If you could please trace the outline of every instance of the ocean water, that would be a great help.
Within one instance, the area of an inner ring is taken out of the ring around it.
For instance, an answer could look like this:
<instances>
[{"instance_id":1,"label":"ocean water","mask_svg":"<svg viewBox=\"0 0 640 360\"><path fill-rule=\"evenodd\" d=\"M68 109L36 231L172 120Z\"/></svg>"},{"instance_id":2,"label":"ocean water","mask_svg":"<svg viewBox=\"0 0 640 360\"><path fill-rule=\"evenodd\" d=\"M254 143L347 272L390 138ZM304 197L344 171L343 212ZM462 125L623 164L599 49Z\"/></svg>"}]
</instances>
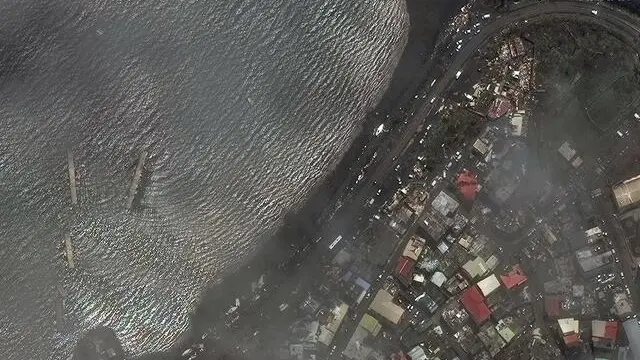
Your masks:
<instances>
[{"instance_id":1,"label":"ocean water","mask_svg":"<svg viewBox=\"0 0 640 360\"><path fill-rule=\"evenodd\" d=\"M389 81L407 38L408 16L404 0L238 0L232 1L0 0L0 307L0 360L66 359L81 333L99 324L113 328L131 355L166 350L188 326L188 313L205 286L251 257L261 244L259 240L274 230L285 212L303 201L310 188L321 180L345 150L368 109L374 107ZM124 207L139 151L148 150L144 190L139 210L130 213ZM73 151L78 180L78 206L71 207L66 161L66 150ZM65 302L66 327L61 331L56 330L54 307L58 283L68 292ZM70 232L76 252L76 269L68 269L60 255L63 236Z\"/></svg>"}]
</instances>

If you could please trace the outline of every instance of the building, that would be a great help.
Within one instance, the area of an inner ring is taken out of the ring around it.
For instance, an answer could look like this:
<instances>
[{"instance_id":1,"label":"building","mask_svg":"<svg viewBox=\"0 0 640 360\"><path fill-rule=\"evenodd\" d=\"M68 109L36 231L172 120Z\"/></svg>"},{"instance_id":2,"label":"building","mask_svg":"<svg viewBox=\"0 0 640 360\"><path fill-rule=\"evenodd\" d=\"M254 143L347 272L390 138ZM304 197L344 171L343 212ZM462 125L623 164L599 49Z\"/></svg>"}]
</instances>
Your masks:
<instances>
[{"instance_id":1,"label":"building","mask_svg":"<svg viewBox=\"0 0 640 360\"><path fill-rule=\"evenodd\" d=\"M359 324L359 326L360 326L367 330L370 334L374 336L374 337L378 335L378 334L381 329L381 325L375 318L368 314L365 314L361 320Z\"/></svg>"},{"instance_id":2,"label":"building","mask_svg":"<svg viewBox=\"0 0 640 360\"><path fill-rule=\"evenodd\" d=\"M519 265L514 265L509 273L500 276L500 279L507 289L511 289L520 285L527 281L527 277L524 273Z\"/></svg>"},{"instance_id":3,"label":"building","mask_svg":"<svg viewBox=\"0 0 640 360\"><path fill-rule=\"evenodd\" d=\"M482 294L480 290L477 286L469 288L462 293L461 300L462 304L472 317L476 323L481 323L487 320L491 315L491 310L486 302L486 298Z\"/></svg>"},{"instance_id":4,"label":"building","mask_svg":"<svg viewBox=\"0 0 640 360\"><path fill-rule=\"evenodd\" d=\"M412 350L407 353L410 359L415 360L426 360L428 359L426 354L423 348L419 346L415 346Z\"/></svg>"},{"instance_id":5,"label":"building","mask_svg":"<svg viewBox=\"0 0 640 360\"><path fill-rule=\"evenodd\" d=\"M435 285L439 287L443 287L441 286L447 281L447 277L441 272L440 271L436 271L432 276L431 278L431 282Z\"/></svg>"},{"instance_id":6,"label":"building","mask_svg":"<svg viewBox=\"0 0 640 360\"><path fill-rule=\"evenodd\" d=\"M585 235L587 238L587 242L591 244L595 242L603 237L603 233L600 227L595 227L585 231Z\"/></svg>"},{"instance_id":7,"label":"building","mask_svg":"<svg viewBox=\"0 0 640 360\"><path fill-rule=\"evenodd\" d=\"M544 305L546 314L550 318L557 318L561 316L562 310L562 297L553 295L546 295L544 298Z\"/></svg>"},{"instance_id":8,"label":"building","mask_svg":"<svg viewBox=\"0 0 640 360\"><path fill-rule=\"evenodd\" d=\"M395 269L394 273L399 280L408 285L412 279L413 271L416 261L408 257L403 256L399 258L399 259Z\"/></svg>"},{"instance_id":9,"label":"building","mask_svg":"<svg viewBox=\"0 0 640 360\"><path fill-rule=\"evenodd\" d=\"M618 331L618 326L620 324L616 321L612 321L592 320L592 340L594 347L603 348L614 348L617 337Z\"/></svg>"},{"instance_id":10,"label":"building","mask_svg":"<svg viewBox=\"0 0 640 360\"><path fill-rule=\"evenodd\" d=\"M581 257L577 251L576 256L579 264L584 273L588 273L600 268L610 263L611 263L613 253L610 250L604 253L591 256L587 256Z\"/></svg>"},{"instance_id":11,"label":"building","mask_svg":"<svg viewBox=\"0 0 640 360\"><path fill-rule=\"evenodd\" d=\"M487 323L481 327L480 331L477 335L488 350L491 356L494 357L506 344L496 330L492 324Z\"/></svg>"},{"instance_id":12,"label":"building","mask_svg":"<svg viewBox=\"0 0 640 360\"><path fill-rule=\"evenodd\" d=\"M501 96L497 96L494 100L490 106L487 114L490 119L494 120L499 118L509 113L513 110L513 105L510 100Z\"/></svg>"},{"instance_id":13,"label":"building","mask_svg":"<svg viewBox=\"0 0 640 360\"><path fill-rule=\"evenodd\" d=\"M557 320L560 331L566 346L574 346L580 344L580 328L579 321L573 318L566 318L562 319Z\"/></svg>"},{"instance_id":14,"label":"building","mask_svg":"<svg viewBox=\"0 0 640 360\"><path fill-rule=\"evenodd\" d=\"M437 211L443 216L447 217L454 213L458 209L459 203L455 199L443 191L441 191L432 202L431 204L433 208Z\"/></svg>"},{"instance_id":15,"label":"building","mask_svg":"<svg viewBox=\"0 0 640 360\"><path fill-rule=\"evenodd\" d=\"M423 249L425 244L425 240L418 236L413 235L410 239L404 248L402 256L412 259L412 260L417 261Z\"/></svg>"},{"instance_id":16,"label":"building","mask_svg":"<svg viewBox=\"0 0 640 360\"><path fill-rule=\"evenodd\" d=\"M543 231L543 235L549 244L552 245L558 241L557 237L551 229L548 224L544 223L542 226Z\"/></svg>"},{"instance_id":17,"label":"building","mask_svg":"<svg viewBox=\"0 0 640 360\"><path fill-rule=\"evenodd\" d=\"M480 190L480 186L478 183L478 176L473 172L464 168L457 176L456 181L456 185L458 190L462 195L464 199L468 201L472 201L476 199L476 197Z\"/></svg>"},{"instance_id":18,"label":"building","mask_svg":"<svg viewBox=\"0 0 640 360\"><path fill-rule=\"evenodd\" d=\"M327 346L329 346L333 340L334 336L341 324L350 306L343 302L333 309L330 313L328 317L328 324L320 326L320 334L318 340L320 342Z\"/></svg>"},{"instance_id":19,"label":"building","mask_svg":"<svg viewBox=\"0 0 640 360\"><path fill-rule=\"evenodd\" d=\"M444 322L450 329L454 330L459 328L465 324L469 318L468 312L464 310L459 302L452 299L446 304L445 304L441 313L441 317Z\"/></svg>"},{"instance_id":20,"label":"building","mask_svg":"<svg viewBox=\"0 0 640 360\"><path fill-rule=\"evenodd\" d=\"M519 57L525 54L525 49L524 44L522 38L518 37L514 37L510 39L509 40L508 45L509 49L509 53L513 59L514 58Z\"/></svg>"},{"instance_id":21,"label":"building","mask_svg":"<svg viewBox=\"0 0 640 360\"><path fill-rule=\"evenodd\" d=\"M495 327L495 328L498 333L506 343L510 343L511 341L516 335L509 323L503 320L500 320L496 326Z\"/></svg>"},{"instance_id":22,"label":"building","mask_svg":"<svg viewBox=\"0 0 640 360\"><path fill-rule=\"evenodd\" d=\"M633 178L627 180L613 187L613 193L618 209L622 209L635 204L640 201L640 175Z\"/></svg>"},{"instance_id":23,"label":"building","mask_svg":"<svg viewBox=\"0 0 640 360\"><path fill-rule=\"evenodd\" d=\"M522 110L514 113L511 117L510 121L511 129L510 134L513 136L518 136L516 137L522 136L524 132L525 120L525 116L526 112Z\"/></svg>"},{"instance_id":24,"label":"building","mask_svg":"<svg viewBox=\"0 0 640 360\"><path fill-rule=\"evenodd\" d=\"M566 160L570 162L573 157L575 156L576 152L576 150L571 147L569 143L566 140L558 149L558 151Z\"/></svg>"},{"instance_id":25,"label":"building","mask_svg":"<svg viewBox=\"0 0 640 360\"><path fill-rule=\"evenodd\" d=\"M423 222L421 224L424 229L427 233L434 241L438 241L444 234L448 227L446 220L442 215L433 209L428 209L432 211L426 211Z\"/></svg>"},{"instance_id":26,"label":"building","mask_svg":"<svg viewBox=\"0 0 640 360\"><path fill-rule=\"evenodd\" d=\"M627 317L631 315L633 310L630 301L625 293L614 294L614 306L615 312L619 317L623 318Z\"/></svg>"},{"instance_id":27,"label":"building","mask_svg":"<svg viewBox=\"0 0 640 360\"><path fill-rule=\"evenodd\" d=\"M384 318L393 324L399 324L403 317L405 310L393 302L393 297L390 293L385 290L381 289L377 293L372 302L370 306L371 310Z\"/></svg>"},{"instance_id":28,"label":"building","mask_svg":"<svg viewBox=\"0 0 640 360\"><path fill-rule=\"evenodd\" d=\"M491 274L491 275L480 281L479 281L477 285L484 297L487 297L501 286L500 282L494 274Z\"/></svg>"},{"instance_id":29,"label":"building","mask_svg":"<svg viewBox=\"0 0 640 360\"><path fill-rule=\"evenodd\" d=\"M473 146L473 150L477 152L484 159L490 152L491 148L483 139L479 138L474 142Z\"/></svg>"},{"instance_id":30,"label":"building","mask_svg":"<svg viewBox=\"0 0 640 360\"><path fill-rule=\"evenodd\" d=\"M354 332L350 340L345 348L342 352L344 356L350 359L357 360L366 360L372 357L374 351L371 347L364 345L367 338L371 335L367 330L360 326L358 326Z\"/></svg>"},{"instance_id":31,"label":"building","mask_svg":"<svg viewBox=\"0 0 640 360\"><path fill-rule=\"evenodd\" d=\"M481 343L478 338L473 332L471 328L467 325L464 325L460 330L453 334L453 338L468 355L472 358L477 359L472 355L475 355L482 351L482 347Z\"/></svg>"},{"instance_id":32,"label":"building","mask_svg":"<svg viewBox=\"0 0 640 360\"><path fill-rule=\"evenodd\" d=\"M487 265L483 259L479 256L474 259L467 262L462 267L466 274L472 279L482 276L487 273L489 269Z\"/></svg>"}]
</instances>

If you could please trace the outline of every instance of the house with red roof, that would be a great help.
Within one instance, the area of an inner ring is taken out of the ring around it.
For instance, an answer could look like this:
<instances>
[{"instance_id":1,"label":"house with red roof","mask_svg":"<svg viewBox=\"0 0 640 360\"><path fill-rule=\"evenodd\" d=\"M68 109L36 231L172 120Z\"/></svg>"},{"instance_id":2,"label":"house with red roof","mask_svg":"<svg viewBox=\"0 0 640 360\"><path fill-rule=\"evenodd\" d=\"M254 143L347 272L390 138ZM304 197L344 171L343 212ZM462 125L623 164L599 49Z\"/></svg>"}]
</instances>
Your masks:
<instances>
[{"instance_id":1,"label":"house with red roof","mask_svg":"<svg viewBox=\"0 0 640 360\"><path fill-rule=\"evenodd\" d=\"M411 281L414 268L416 261L406 256L401 256L398 261L394 272L397 278L406 284Z\"/></svg>"},{"instance_id":2,"label":"house with red roof","mask_svg":"<svg viewBox=\"0 0 640 360\"><path fill-rule=\"evenodd\" d=\"M552 295L547 295L544 299L544 305L546 314L550 318L557 318L561 316L561 312L562 308L561 297Z\"/></svg>"},{"instance_id":3,"label":"house with red roof","mask_svg":"<svg viewBox=\"0 0 640 360\"><path fill-rule=\"evenodd\" d=\"M465 200L471 201L475 200L476 197L480 190L480 186L477 179L478 175L468 169L463 169L457 176L456 181L456 185L459 192L461 193Z\"/></svg>"},{"instance_id":4,"label":"house with red roof","mask_svg":"<svg viewBox=\"0 0 640 360\"><path fill-rule=\"evenodd\" d=\"M528 278L527 277L522 270L519 264L513 266L511 271L508 273L500 276L501 281L507 289L511 289L520 285L526 282Z\"/></svg>"},{"instance_id":5,"label":"house with red roof","mask_svg":"<svg viewBox=\"0 0 640 360\"><path fill-rule=\"evenodd\" d=\"M513 106L510 100L504 97L499 96L494 99L488 111L488 117L495 120L509 113L513 110Z\"/></svg>"},{"instance_id":6,"label":"house with red roof","mask_svg":"<svg viewBox=\"0 0 640 360\"><path fill-rule=\"evenodd\" d=\"M477 286L472 286L474 287L469 288L462 293L461 300L462 304L472 317L476 323L480 324L488 319L491 315L491 310L487 304L486 299L482 294L480 290Z\"/></svg>"}]
</instances>

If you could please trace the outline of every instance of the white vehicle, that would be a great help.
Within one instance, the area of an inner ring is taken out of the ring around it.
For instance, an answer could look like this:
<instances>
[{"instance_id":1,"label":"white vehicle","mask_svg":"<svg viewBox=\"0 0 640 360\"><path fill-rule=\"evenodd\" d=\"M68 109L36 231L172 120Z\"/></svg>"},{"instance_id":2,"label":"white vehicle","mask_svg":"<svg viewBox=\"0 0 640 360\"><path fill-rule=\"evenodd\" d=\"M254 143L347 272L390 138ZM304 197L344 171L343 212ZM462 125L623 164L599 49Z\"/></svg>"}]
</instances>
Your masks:
<instances>
[{"instance_id":1,"label":"white vehicle","mask_svg":"<svg viewBox=\"0 0 640 360\"><path fill-rule=\"evenodd\" d=\"M594 15L598 15L598 11L594 9L595 10L591 10L591 13Z\"/></svg>"},{"instance_id":2,"label":"white vehicle","mask_svg":"<svg viewBox=\"0 0 640 360\"><path fill-rule=\"evenodd\" d=\"M186 350L181 354L182 357L186 357L188 355L192 354L193 350L194 349L190 348Z\"/></svg>"},{"instance_id":3,"label":"white vehicle","mask_svg":"<svg viewBox=\"0 0 640 360\"><path fill-rule=\"evenodd\" d=\"M286 303L282 303L279 307L279 309L281 312L287 309L288 308L288 304Z\"/></svg>"},{"instance_id":4,"label":"white vehicle","mask_svg":"<svg viewBox=\"0 0 640 360\"><path fill-rule=\"evenodd\" d=\"M457 78L455 79L459 79L459 78L462 73L462 71L459 71L457 72L455 77Z\"/></svg>"},{"instance_id":5,"label":"white vehicle","mask_svg":"<svg viewBox=\"0 0 640 360\"><path fill-rule=\"evenodd\" d=\"M334 248L341 240L342 239L342 235L338 235L330 245L329 248L330 250Z\"/></svg>"},{"instance_id":6,"label":"white vehicle","mask_svg":"<svg viewBox=\"0 0 640 360\"><path fill-rule=\"evenodd\" d=\"M491 15L487 13L488 14L485 14L481 17L484 19L489 19Z\"/></svg>"},{"instance_id":7,"label":"white vehicle","mask_svg":"<svg viewBox=\"0 0 640 360\"><path fill-rule=\"evenodd\" d=\"M431 87L435 84L436 80L435 79L431 82L430 87Z\"/></svg>"},{"instance_id":8,"label":"white vehicle","mask_svg":"<svg viewBox=\"0 0 640 360\"><path fill-rule=\"evenodd\" d=\"M436 98L434 96L430 101L431 105L432 104L435 102Z\"/></svg>"}]
</instances>

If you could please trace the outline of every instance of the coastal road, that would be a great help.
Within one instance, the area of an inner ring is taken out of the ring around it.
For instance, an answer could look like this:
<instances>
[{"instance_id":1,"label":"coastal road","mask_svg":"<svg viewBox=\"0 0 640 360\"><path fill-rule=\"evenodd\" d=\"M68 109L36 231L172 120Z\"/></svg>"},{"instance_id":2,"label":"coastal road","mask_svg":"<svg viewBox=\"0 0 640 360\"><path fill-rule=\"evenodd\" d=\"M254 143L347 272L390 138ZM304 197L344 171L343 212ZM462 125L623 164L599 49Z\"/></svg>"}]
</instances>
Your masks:
<instances>
[{"instance_id":1,"label":"coastal road","mask_svg":"<svg viewBox=\"0 0 640 360\"><path fill-rule=\"evenodd\" d=\"M465 65L478 49L486 43L489 39L502 31L519 23L531 23L544 21L553 18L590 22L604 27L629 39L637 52L640 47L640 20L626 11L604 4L598 4L570 1L556 1L552 2L536 3L520 7L508 13L497 17L481 29L479 33L471 38L455 56L446 72L441 76L431 88L425 99L439 97L454 83L457 71L464 69ZM423 104L408 121L400 137L396 140L393 146L368 177L360 192L339 212L347 216L335 216L333 222L329 225L320 245L327 246L331 243L341 229L348 228L354 214L360 213L363 203L375 195L376 183L380 182L388 175L398 162L399 157L416 134L421 125L428 121L428 117L437 107L425 100ZM593 9L597 10L597 16L592 13ZM337 252L340 247L334 248Z\"/></svg>"}]
</instances>

